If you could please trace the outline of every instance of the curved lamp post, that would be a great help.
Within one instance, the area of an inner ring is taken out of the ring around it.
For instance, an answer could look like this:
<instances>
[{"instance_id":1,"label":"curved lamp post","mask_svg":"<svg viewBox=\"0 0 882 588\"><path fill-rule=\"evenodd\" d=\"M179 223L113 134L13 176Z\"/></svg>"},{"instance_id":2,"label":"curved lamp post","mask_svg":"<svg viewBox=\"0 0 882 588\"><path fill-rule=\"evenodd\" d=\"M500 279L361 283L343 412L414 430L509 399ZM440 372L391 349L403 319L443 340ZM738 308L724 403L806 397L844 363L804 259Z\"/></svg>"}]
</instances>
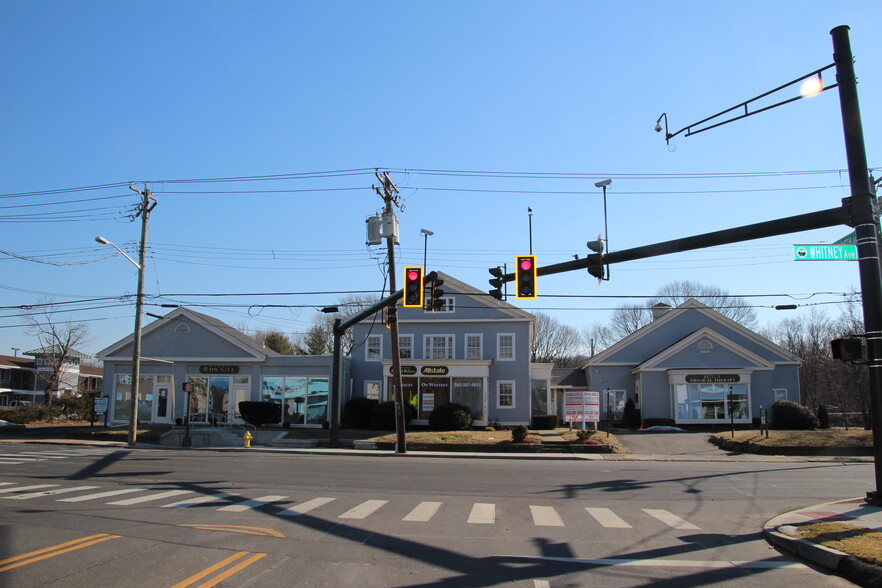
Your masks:
<instances>
[{"instance_id":1,"label":"curved lamp post","mask_svg":"<svg viewBox=\"0 0 882 588\"><path fill-rule=\"evenodd\" d=\"M144 251L143 244L140 250L140 257L141 263L136 262L119 247L102 236L98 236L94 240L99 243L112 246L138 269L138 276L136 300L136 307L133 342L132 390L131 388L132 408L130 418L128 444L134 447L137 437L138 409L141 349L141 319L143 304L143 273Z\"/></svg>"}]
</instances>

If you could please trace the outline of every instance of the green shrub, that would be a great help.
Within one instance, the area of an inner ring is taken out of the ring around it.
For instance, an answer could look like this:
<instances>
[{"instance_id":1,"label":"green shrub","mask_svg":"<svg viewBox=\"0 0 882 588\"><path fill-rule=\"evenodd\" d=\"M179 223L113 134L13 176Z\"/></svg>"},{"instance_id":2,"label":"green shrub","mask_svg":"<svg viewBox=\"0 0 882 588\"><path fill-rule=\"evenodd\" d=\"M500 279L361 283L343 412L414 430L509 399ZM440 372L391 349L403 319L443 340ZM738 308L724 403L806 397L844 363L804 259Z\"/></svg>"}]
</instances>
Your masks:
<instances>
[{"instance_id":1,"label":"green shrub","mask_svg":"<svg viewBox=\"0 0 882 588\"><path fill-rule=\"evenodd\" d=\"M557 428L559 423L559 419L558 415L552 414L538 414L532 416L532 428L536 430L552 430Z\"/></svg>"},{"instance_id":2,"label":"green shrub","mask_svg":"<svg viewBox=\"0 0 882 588\"><path fill-rule=\"evenodd\" d=\"M57 419L62 418L62 407L57 404L49 405L30 404L19 406L13 409L5 410L0 411L0 420L4 420L13 423L22 424L26 424L39 421L51 421Z\"/></svg>"},{"instance_id":3,"label":"green shrub","mask_svg":"<svg viewBox=\"0 0 882 588\"><path fill-rule=\"evenodd\" d=\"M429 419L429 425L431 429L438 431L452 431L469 430L472 428L474 417L469 408L459 404L453 403L448 403L437 406L430 414Z\"/></svg>"},{"instance_id":4,"label":"green shrub","mask_svg":"<svg viewBox=\"0 0 882 588\"><path fill-rule=\"evenodd\" d=\"M270 423L278 423L280 419L281 406L277 403L271 402L243 401L239 403L239 410L243 420L254 426L258 427Z\"/></svg>"},{"instance_id":5,"label":"green shrub","mask_svg":"<svg viewBox=\"0 0 882 588\"><path fill-rule=\"evenodd\" d=\"M825 405L822 404L818 406L817 412L817 416L819 423L818 428L823 429L830 429L830 420L828 411Z\"/></svg>"},{"instance_id":6,"label":"green shrub","mask_svg":"<svg viewBox=\"0 0 882 588\"><path fill-rule=\"evenodd\" d=\"M371 413L378 404L378 400L365 397L357 397L349 400L344 406L342 418L342 428L349 429L371 429Z\"/></svg>"},{"instance_id":7,"label":"green shrub","mask_svg":"<svg viewBox=\"0 0 882 588\"><path fill-rule=\"evenodd\" d=\"M373 408L370 419L371 429L376 430L389 431L397 429L395 419L395 401L386 401L388 402L379 403ZM405 425L408 425L412 419L416 417L416 410L409 404L405 404Z\"/></svg>"},{"instance_id":8,"label":"green shrub","mask_svg":"<svg viewBox=\"0 0 882 588\"><path fill-rule=\"evenodd\" d=\"M641 424L640 419L637 413L636 405L632 399L628 399L624 405L623 414L623 427L637 429Z\"/></svg>"},{"instance_id":9,"label":"green shrub","mask_svg":"<svg viewBox=\"0 0 882 588\"><path fill-rule=\"evenodd\" d=\"M514 443L522 443L527 438L528 430L529 430L527 426L522 424L515 427L512 431L512 439Z\"/></svg>"},{"instance_id":10,"label":"green shrub","mask_svg":"<svg viewBox=\"0 0 882 588\"><path fill-rule=\"evenodd\" d=\"M819 422L818 418L806 407L795 402L786 400L778 400L772 406L772 411L774 416L774 420L779 428L791 430L810 430L818 428Z\"/></svg>"}]
</instances>

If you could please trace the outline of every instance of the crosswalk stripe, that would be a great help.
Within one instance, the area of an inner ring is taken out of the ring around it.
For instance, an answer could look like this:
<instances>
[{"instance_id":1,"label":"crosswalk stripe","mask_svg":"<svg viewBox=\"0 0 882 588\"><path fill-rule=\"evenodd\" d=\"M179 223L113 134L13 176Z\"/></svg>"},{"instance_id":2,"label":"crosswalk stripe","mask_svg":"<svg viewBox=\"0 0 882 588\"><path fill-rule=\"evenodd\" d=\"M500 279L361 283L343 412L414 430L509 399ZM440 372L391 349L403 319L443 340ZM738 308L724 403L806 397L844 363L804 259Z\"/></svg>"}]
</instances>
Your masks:
<instances>
[{"instance_id":1,"label":"crosswalk stripe","mask_svg":"<svg viewBox=\"0 0 882 588\"><path fill-rule=\"evenodd\" d=\"M68 502L73 503L99 499L114 496L130 493L146 491L148 489L142 488L128 488L130 489L125 489L89 494L81 496L66 498L57 500L57 502Z\"/></svg>"},{"instance_id":2,"label":"crosswalk stripe","mask_svg":"<svg viewBox=\"0 0 882 588\"><path fill-rule=\"evenodd\" d=\"M146 496L126 499L107 503L109 505L113 505L128 506L141 503L165 499L180 495L192 493L194 491L188 490L172 490Z\"/></svg>"},{"instance_id":3,"label":"crosswalk stripe","mask_svg":"<svg viewBox=\"0 0 882 588\"><path fill-rule=\"evenodd\" d=\"M0 454L0 458L15 459L25 461L40 461L44 459L43 457L27 456L22 455L18 454Z\"/></svg>"},{"instance_id":4,"label":"crosswalk stripe","mask_svg":"<svg viewBox=\"0 0 882 588\"><path fill-rule=\"evenodd\" d=\"M428 522L437 512L443 503L441 502L422 502L401 520L411 522Z\"/></svg>"},{"instance_id":5,"label":"crosswalk stripe","mask_svg":"<svg viewBox=\"0 0 882 588\"><path fill-rule=\"evenodd\" d=\"M6 486L13 485L16 483L10 482L0 482L0 486Z\"/></svg>"},{"instance_id":6,"label":"crosswalk stripe","mask_svg":"<svg viewBox=\"0 0 882 588\"><path fill-rule=\"evenodd\" d=\"M563 527L564 523L555 509L549 506L536 506L530 505L530 509L533 519L534 525L539 526Z\"/></svg>"},{"instance_id":7,"label":"crosswalk stripe","mask_svg":"<svg viewBox=\"0 0 882 588\"><path fill-rule=\"evenodd\" d=\"M495 504L483 503L474 503L467 522L471 524L495 524Z\"/></svg>"},{"instance_id":8,"label":"crosswalk stripe","mask_svg":"<svg viewBox=\"0 0 882 588\"><path fill-rule=\"evenodd\" d=\"M0 464L5 465L18 465L26 462L22 461L16 461L0 459Z\"/></svg>"},{"instance_id":9,"label":"crosswalk stripe","mask_svg":"<svg viewBox=\"0 0 882 588\"><path fill-rule=\"evenodd\" d=\"M617 515L611 510L607 508L587 507L584 509L599 523L604 527L609 528L632 528L632 526Z\"/></svg>"},{"instance_id":10,"label":"crosswalk stripe","mask_svg":"<svg viewBox=\"0 0 882 588\"><path fill-rule=\"evenodd\" d=\"M224 492L219 492L211 495L188 499L181 501L164 505L162 505L162 508L187 508L198 505L214 502L218 502L234 495Z\"/></svg>"},{"instance_id":11,"label":"crosswalk stripe","mask_svg":"<svg viewBox=\"0 0 882 588\"><path fill-rule=\"evenodd\" d=\"M60 486L57 484L38 484L40 485L18 486L20 487L8 488L0 489L0 493L7 493L18 492L26 490L34 490L42 488L48 488Z\"/></svg>"},{"instance_id":12,"label":"crosswalk stripe","mask_svg":"<svg viewBox=\"0 0 882 588\"><path fill-rule=\"evenodd\" d=\"M81 486L77 487L59 489L34 492L11 496L6 496L1 498L8 500L23 500L47 496L52 496L60 494L99 488L99 486Z\"/></svg>"},{"instance_id":13,"label":"crosswalk stripe","mask_svg":"<svg viewBox=\"0 0 882 588\"><path fill-rule=\"evenodd\" d=\"M377 511L377 510L389 502L385 500L368 500L338 516L341 519L363 519Z\"/></svg>"},{"instance_id":14,"label":"crosswalk stripe","mask_svg":"<svg viewBox=\"0 0 882 588\"><path fill-rule=\"evenodd\" d=\"M283 500L289 497L286 496L274 495L269 495L254 499L246 500L237 504L230 505L217 509L218 511L233 512L241 512L252 509L258 508L268 503Z\"/></svg>"},{"instance_id":15,"label":"crosswalk stripe","mask_svg":"<svg viewBox=\"0 0 882 588\"><path fill-rule=\"evenodd\" d=\"M288 508L279 512L278 515L283 516L300 516L308 512L331 502L335 500L335 498L323 497L319 497Z\"/></svg>"},{"instance_id":16,"label":"crosswalk stripe","mask_svg":"<svg viewBox=\"0 0 882 588\"><path fill-rule=\"evenodd\" d=\"M24 452L17 454L17 456L30 457L45 459L64 459L68 456L55 455L51 453L31 452Z\"/></svg>"},{"instance_id":17,"label":"crosswalk stripe","mask_svg":"<svg viewBox=\"0 0 882 588\"><path fill-rule=\"evenodd\" d=\"M644 512L675 529L682 530L699 530L699 527L686 521L666 510L660 509L640 509Z\"/></svg>"}]
</instances>

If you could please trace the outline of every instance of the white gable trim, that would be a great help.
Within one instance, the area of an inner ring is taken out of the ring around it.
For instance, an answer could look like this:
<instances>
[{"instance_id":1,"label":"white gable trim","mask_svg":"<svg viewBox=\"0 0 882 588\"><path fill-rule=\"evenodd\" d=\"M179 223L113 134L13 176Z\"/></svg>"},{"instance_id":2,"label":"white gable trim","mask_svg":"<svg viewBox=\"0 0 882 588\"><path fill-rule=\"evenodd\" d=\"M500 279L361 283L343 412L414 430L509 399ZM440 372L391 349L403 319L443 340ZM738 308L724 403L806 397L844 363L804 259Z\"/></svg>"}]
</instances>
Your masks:
<instances>
[{"instance_id":1,"label":"white gable trim","mask_svg":"<svg viewBox=\"0 0 882 588\"><path fill-rule=\"evenodd\" d=\"M242 351L245 357L252 361L262 361L267 357L268 353L263 353L256 348L245 345L239 340L222 329L216 327L212 322L207 320L201 315L183 307L179 307L163 317L154 321L142 328L141 336L142 340L151 333L166 325L168 320L180 319L187 320L200 325L213 334L233 345ZM119 360L119 358L108 357L134 342L134 332L123 339L96 354L98 358L104 361L110 361ZM225 325L230 329L234 328L214 318L220 324ZM181 359L178 361L188 361L192 359ZM224 361L231 360L233 358L225 358ZM218 361L217 357L212 361Z\"/></svg>"},{"instance_id":2,"label":"white gable trim","mask_svg":"<svg viewBox=\"0 0 882 588\"><path fill-rule=\"evenodd\" d=\"M668 368L658 368L660 364L693 345L697 344L700 340L707 339L711 340L715 345L719 345L754 364L751 369L773 370L776 364L748 350L740 345L721 335L708 327L703 327L688 336L637 366L634 371L667 371Z\"/></svg>"},{"instance_id":3,"label":"white gable trim","mask_svg":"<svg viewBox=\"0 0 882 588\"><path fill-rule=\"evenodd\" d=\"M785 361L778 363L801 365L801 359L787 350L698 301L694 299L690 299L644 326L588 360L584 367L586 368L604 363L606 359L657 330L657 329L674 320L686 312L691 310L700 312L719 323L734 330L768 350L783 357Z\"/></svg>"}]
</instances>

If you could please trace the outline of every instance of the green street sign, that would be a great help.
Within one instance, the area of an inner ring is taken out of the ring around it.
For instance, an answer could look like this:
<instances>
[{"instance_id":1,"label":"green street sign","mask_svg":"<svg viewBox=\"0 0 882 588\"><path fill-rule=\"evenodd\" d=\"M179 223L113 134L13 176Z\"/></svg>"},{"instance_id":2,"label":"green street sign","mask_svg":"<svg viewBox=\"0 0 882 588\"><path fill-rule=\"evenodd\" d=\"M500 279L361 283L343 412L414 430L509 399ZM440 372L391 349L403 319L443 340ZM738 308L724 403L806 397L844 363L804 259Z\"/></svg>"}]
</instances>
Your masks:
<instances>
[{"instance_id":1,"label":"green street sign","mask_svg":"<svg viewBox=\"0 0 882 588\"><path fill-rule=\"evenodd\" d=\"M853 244L799 244L793 246L794 252L794 259L797 261L855 261L858 259L857 250L857 246Z\"/></svg>"}]
</instances>

